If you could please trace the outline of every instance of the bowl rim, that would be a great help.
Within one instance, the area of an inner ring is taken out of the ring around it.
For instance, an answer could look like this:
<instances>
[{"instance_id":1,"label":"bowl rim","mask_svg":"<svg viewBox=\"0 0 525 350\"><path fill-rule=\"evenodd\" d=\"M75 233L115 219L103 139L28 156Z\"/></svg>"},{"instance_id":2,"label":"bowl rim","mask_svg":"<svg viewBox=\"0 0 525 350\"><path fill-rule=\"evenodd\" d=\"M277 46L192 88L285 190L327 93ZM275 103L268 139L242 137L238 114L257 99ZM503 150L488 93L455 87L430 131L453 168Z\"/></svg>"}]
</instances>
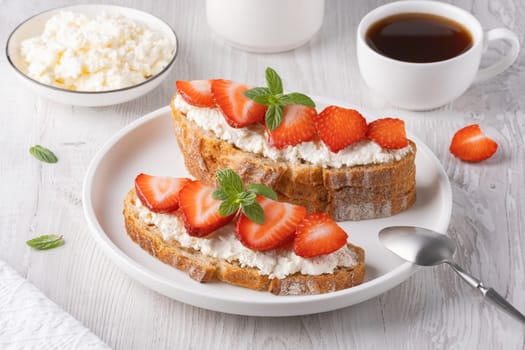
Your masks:
<instances>
[{"instance_id":1,"label":"bowl rim","mask_svg":"<svg viewBox=\"0 0 525 350\"><path fill-rule=\"evenodd\" d=\"M117 93L133 89L145 85L162 76L168 71L169 71L177 56L179 50L178 37L172 26L156 15L131 7L107 4L76 4L72 5L60 6L48 9L35 14L22 21L11 31L6 42L5 49L5 54L10 66L21 76L31 82L41 86L65 93L87 95L95 95ZM153 17L167 26L172 32L175 42L175 48L174 53L168 64L159 72L153 76L137 84L117 89L98 91L93 91L71 90L43 83L32 78L19 69L12 60L9 52L9 48L12 37L19 29L22 26L36 17L40 16L47 13L61 10L65 10L69 8L82 7L99 6L110 7L118 9L118 8L140 12Z\"/></svg>"}]
</instances>

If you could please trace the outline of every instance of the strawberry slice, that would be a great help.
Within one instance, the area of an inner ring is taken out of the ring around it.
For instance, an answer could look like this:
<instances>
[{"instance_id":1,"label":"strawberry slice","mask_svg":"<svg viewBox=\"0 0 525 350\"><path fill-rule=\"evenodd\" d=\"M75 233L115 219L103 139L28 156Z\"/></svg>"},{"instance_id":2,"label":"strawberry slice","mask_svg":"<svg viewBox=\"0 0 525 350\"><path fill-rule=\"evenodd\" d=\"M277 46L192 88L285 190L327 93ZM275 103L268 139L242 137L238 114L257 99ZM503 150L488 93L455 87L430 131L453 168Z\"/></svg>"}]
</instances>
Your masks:
<instances>
[{"instance_id":1,"label":"strawberry slice","mask_svg":"<svg viewBox=\"0 0 525 350\"><path fill-rule=\"evenodd\" d=\"M474 124L465 127L457 131L453 137L450 147L450 152L457 157L465 161L472 162L478 162L489 158L497 151L498 145L495 141L485 136L481 130L478 124Z\"/></svg>"},{"instance_id":2,"label":"strawberry slice","mask_svg":"<svg viewBox=\"0 0 525 350\"><path fill-rule=\"evenodd\" d=\"M315 123L315 119L317 115L315 108L298 105L288 105L285 106L281 124L277 128L272 131L268 130L268 143L275 148L280 149L298 144L299 143L312 140L316 134Z\"/></svg>"},{"instance_id":3,"label":"strawberry slice","mask_svg":"<svg viewBox=\"0 0 525 350\"><path fill-rule=\"evenodd\" d=\"M371 122L368 126L367 137L378 144L382 147L388 149L398 149L406 147L408 144L408 140L406 136L404 121L396 118L383 118Z\"/></svg>"},{"instance_id":4,"label":"strawberry slice","mask_svg":"<svg viewBox=\"0 0 525 350\"><path fill-rule=\"evenodd\" d=\"M258 224L252 221L242 213L236 225L236 234L241 243L248 248L258 250L268 250L280 247L289 242L293 237L295 233L297 224L306 216L306 208L302 206L272 200L261 196L257 196L257 200L261 205L264 211L265 219L263 224Z\"/></svg>"},{"instance_id":5,"label":"strawberry slice","mask_svg":"<svg viewBox=\"0 0 525 350\"><path fill-rule=\"evenodd\" d=\"M315 121L315 125L318 133L321 139L328 147L332 152L336 153L347 146L364 138L367 130L367 126L365 118L357 111L352 109L348 109L336 106L328 106L318 115Z\"/></svg>"},{"instance_id":6,"label":"strawberry slice","mask_svg":"<svg viewBox=\"0 0 525 350\"><path fill-rule=\"evenodd\" d=\"M214 107L215 104L211 90L211 80L202 80L184 81L180 80L176 82L176 87L178 92L181 96L188 104L199 107Z\"/></svg>"},{"instance_id":7,"label":"strawberry slice","mask_svg":"<svg viewBox=\"0 0 525 350\"><path fill-rule=\"evenodd\" d=\"M294 251L297 255L305 258L309 258L334 252L344 246L347 242L348 236L345 231L338 226L328 214L324 213L313 213L308 215L298 224L297 229L296 237L294 241Z\"/></svg>"},{"instance_id":8,"label":"strawberry slice","mask_svg":"<svg viewBox=\"0 0 525 350\"><path fill-rule=\"evenodd\" d=\"M180 206L186 230L192 236L202 237L207 235L230 222L233 218L234 214L227 216L221 216L218 211L221 201L212 198L213 188L200 181L192 181L183 187L179 194Z\"/></svg>"},{"instance_id":9,"label":"strawberry slice","mask_svg":"<svg viewBox=\"0 0 525 350\"><path fill-rule=\"evenodd\" d=\"M249 87L229 80L214 80L211 85L211 89L216 103L223 113L228 124L235 128L241 128L255 123L264 119L267 107L254 102L243 95L243 92L249 89Z\"/></svg>"},{"instance_id":10,"label":"strawberry slice","mask_svg":"<svg viewBox=\"0 0 525 350\"><path fill-rule=\"evenodd\" d=\"M179 208L179 201L178 196L180 191L184 185L191 181L190 179L184 178L163 177L150 175L142 173L135 178L135 185L136 193L141 202L149 209L154 212L162 213L171 212Z\"/></svg>"}]
</instances>

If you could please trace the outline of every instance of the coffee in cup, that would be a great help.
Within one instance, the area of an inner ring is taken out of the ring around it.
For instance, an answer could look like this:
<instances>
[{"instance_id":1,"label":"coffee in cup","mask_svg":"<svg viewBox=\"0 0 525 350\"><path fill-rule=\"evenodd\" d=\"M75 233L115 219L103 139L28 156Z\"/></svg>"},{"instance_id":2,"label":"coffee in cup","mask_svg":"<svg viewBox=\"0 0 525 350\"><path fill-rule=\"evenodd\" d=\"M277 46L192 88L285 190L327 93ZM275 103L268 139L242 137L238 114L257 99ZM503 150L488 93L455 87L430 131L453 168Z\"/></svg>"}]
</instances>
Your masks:
<instances>
[{"instance_id":1,"label":"coffee in cup","mask_svg":"<svg viewBox=\"0 0 525 350\"><path fill-rule=\"evenodd\" d=\"M488 79L506 70L517 58L520 46L517 36L506 28L493 29L485 33L477 19L470 13L455 6L435 1L410 0L396 2L381 6L368 13L359 23L357 35L357 56L361 75L368 86L393 104L406 109L417 110L425 110L442 106L460 96L473 82ZM482 54L488 44L497 40L505 40L511 44L510 51L497 62L486 68L479 69Z\"/></svg>"},{"instance_id":2,"label":"coffee in cup","mask_svg":"<svg viewBox=\"0 0 525 350\"><path fill-rule=\"evenodd\" d=\"M366 33L366 43L377 52L387 57L405 62L422 63L436 62L449 59L459 55L471 48L473 44L473 38L469 31L459 23L445 17L424 13L405 13L387 17L373 24Z\"/></svg>"}]
</instances>

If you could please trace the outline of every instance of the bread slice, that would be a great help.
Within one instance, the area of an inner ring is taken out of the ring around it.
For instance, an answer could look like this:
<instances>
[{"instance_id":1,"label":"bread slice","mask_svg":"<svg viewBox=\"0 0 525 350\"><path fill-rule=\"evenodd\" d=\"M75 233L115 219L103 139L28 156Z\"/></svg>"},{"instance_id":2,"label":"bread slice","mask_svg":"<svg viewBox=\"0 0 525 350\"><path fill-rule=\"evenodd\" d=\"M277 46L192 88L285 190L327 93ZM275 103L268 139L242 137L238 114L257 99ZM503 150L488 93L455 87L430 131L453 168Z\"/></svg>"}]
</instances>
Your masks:
<instances>
[{"instance_id":1,"label":"bread slice","mask_svg":"<svg viewBox=\"0 0 525 350\"><path fill-rule=\"evenodd\" d=\"M309 212L326 212L337 221L372 219L394 215L411 207L416 198L415 173L415 162L416 146L414 142L410 141L411 150L400 160L385 163L336 168L330 168L304 163L291 163L284 161L275 161L258 154L244 151L227 142L216 137L213 132L203 129L185 116L182 112L176 109L172 100L171 107L175 133L188 170L194 177L210 185L215 185L217 169L229 168L239 174L245 183L261 183L272 187L281 200L305 206Z\"/></svg>"},{"instance_id":2,"label":"bread slice","mask_svg":"<svg viewBox=\"0 0 525 350\"><path fill-rule=\"evenodd\" d=\"M326 293L348 288L362 283L365 275L365 254L362 248L349 244L347 245L358 255L357 264L353 267L337 267L333 273L317 275L305 275L298 273L281 278L271 278L267 275L262 275L257 268L243 267L236 261L229 262L223 259L211 257L191 248L183 247L176 239L164 240L159 228L153 224L145 222L141 217L136 205L137 199L134 188L128 192L125 199L123 211L126 229L130 238L150 254L165 263L185 272L193 279L199 282L206 282L217 280L239 286L261 291L268 291L277 295L302 295Z\"/></svg>"}]
</instances>

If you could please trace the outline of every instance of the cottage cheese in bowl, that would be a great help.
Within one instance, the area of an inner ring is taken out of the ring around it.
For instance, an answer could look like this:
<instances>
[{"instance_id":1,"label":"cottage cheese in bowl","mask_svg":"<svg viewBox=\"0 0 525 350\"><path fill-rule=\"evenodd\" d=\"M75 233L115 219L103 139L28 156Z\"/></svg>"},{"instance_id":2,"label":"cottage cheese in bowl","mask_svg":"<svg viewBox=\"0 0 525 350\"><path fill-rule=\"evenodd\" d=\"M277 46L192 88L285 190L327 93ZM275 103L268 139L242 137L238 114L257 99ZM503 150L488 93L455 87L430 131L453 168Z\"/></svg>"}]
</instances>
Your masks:
<instances>
[{"instance_id":1,"label":"cottage cheese in bowl","mask_svg":"<svg viewBox=\"0 0 525 350\"><path fill-rule=\"evenodd\" d=\"M178 51L176 35L170 25L154 15L132 8L110 5L75 5L46 11L29 18L17 26L8 37L6 48L7 60L20 82L40 96L55 102L71 105L92 107L114 105L135 99L147 93L156 87L167 77L173 66Z\"/></svg>"},{"instance_id":2,"label":"cottage cheese in bowl","mask_svg":"<svg viewBox=\"0 0 525 350\"><path fill-rule=\"evenodd\" d=\"M138 84L159 73L167 66L174 55L175 48L168 38L157 32L139 24L123 15L103 12L92 19L83 14L67 11L60 11L48 20L41 35L24 40L21 44L21 54L27 65L26 75L42 83L71 90L88 91L102 91L119 89Z\"/></svg>"}]
</instances>

